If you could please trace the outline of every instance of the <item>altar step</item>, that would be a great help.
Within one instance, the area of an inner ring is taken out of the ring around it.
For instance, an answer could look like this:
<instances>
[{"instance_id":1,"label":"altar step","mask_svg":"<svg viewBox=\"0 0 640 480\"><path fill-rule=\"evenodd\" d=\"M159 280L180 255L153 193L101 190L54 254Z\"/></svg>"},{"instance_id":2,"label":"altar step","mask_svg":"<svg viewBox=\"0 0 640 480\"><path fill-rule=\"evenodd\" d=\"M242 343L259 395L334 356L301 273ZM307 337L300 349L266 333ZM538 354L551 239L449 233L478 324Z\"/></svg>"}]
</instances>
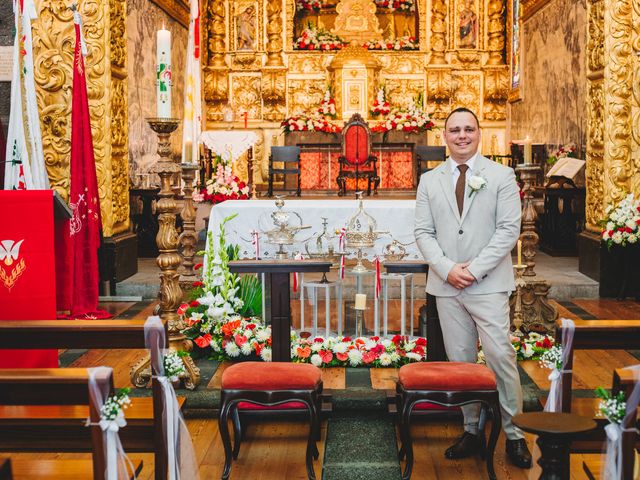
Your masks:
<instances>
[{"instance_id":1,"label":"altar step","mask_svg":"<svg viewBox=\"0 0 640 480\"><path fill-rule=\"evenodd\" d=\"M599 298L598 282L578 272L578 257L552 257L539 251L535 258L536 265L535 270L539 276L551 283L549 298L559 301L569 301L575 298ZM157 298L159 287L159 269L154 258L138 258L138 273L116 285L116 296L138 296L144 299L153 299ZM418 305L424 297L425 279L423 275L414 275L414 298ZM344 281L343 294L343 299L353 299L355 294L355 283L353 277L346 276ZM400 299L400 290L398 282L394 281L389 286L389 299ZM292 302L299 302L299 294L292 293ZM336 278L337 273L333 270L329 276L329 280ZM304 280L315 279L314 275L308 275ZM371 287L368 287L367 295L371 295ZM368 280L364 285L370 285L372 281ZM407 300L409 297L409 289L407 284ZM319 298L324 298L323 291Z\"/></svg>"}]
</instances>

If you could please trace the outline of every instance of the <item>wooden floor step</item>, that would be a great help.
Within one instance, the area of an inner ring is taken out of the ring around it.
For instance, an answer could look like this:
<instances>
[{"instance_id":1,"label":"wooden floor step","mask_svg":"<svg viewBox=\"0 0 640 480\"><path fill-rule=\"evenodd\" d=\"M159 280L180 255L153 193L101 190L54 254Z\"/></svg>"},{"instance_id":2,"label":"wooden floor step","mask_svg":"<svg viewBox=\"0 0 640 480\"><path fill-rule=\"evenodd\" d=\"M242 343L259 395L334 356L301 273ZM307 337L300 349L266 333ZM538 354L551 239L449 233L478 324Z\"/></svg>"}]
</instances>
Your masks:
<instances>
[{"instance_id":1,"label":"wooden floor step","mask_svg":"<svg viewBox=\"0 0 640 480\"><path fill-rule=\"evenodd\" d=\"M589 480L598 480L601 478L600 473L602 470L604 463L604 455L598 454L583 454L583 469L586 475Z\"/></svg>"},{"instance_id":2,"label":"wooden floor step","mask_svg":"<svg viewBox=\"0 0 640 480\"><path fill-rule=\"evenodd\" d=\"M13 480L89 480L93 478L93 462L89 459L84 460L68 459L37 460L27 459L12 459L11 463L13 472ZM134 468L136 477L139 474L143 466L142 460L130 458Z\"/></svg>"}]
</instances>

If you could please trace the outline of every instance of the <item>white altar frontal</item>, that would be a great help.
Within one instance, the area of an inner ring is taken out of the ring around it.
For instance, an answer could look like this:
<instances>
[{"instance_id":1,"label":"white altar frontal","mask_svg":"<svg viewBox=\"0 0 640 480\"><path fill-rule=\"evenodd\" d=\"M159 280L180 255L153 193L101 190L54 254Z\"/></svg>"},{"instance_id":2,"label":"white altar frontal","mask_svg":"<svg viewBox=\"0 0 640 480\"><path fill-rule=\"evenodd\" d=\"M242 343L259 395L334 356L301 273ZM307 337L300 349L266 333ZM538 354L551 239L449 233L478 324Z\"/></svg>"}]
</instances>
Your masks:
<instances>
[{"instance_id":1,"label":"white altar frontal","mask_svg":"<svg viewBox=\"0 0 640 480\"><path fill-rule=\"evenodd\" d=\"M363 250L363 256L370 261L378 254L382 260L383 248L395 240L405 247L407 255L406 260L421 260L422 258L415 243L414 232L414 222L415 200L407 200L365 199L363 209L377 221L377 230L390 233L380 235L373 248ZM293 245L285 246L285 250L293 257L297 252L305 254L305 242L318 236L323 230L323 218L327 218L328 224L327 231L335 237L333 241L334 249L338 251L338 238L335 232L346 227L349 220L357 211L359 202L355 199L333 199L293 200L285 199L284 210L298 213L302 219L302 225L311 227L298 231ZM259 218L268 216L276 210L275 201L271 199L266 200L242 200L226 201L212 207L208 227L210 232L217 236L220 223L227 217L237 214L225 227L227 244L235 244L240 246L239 258L255 258L255 251L253 231L260 231ZM259 237L260 258L274 258L278 246L267 243L267 237L261 231ZM347 249L349 257L355 257L356 251Z\"/></svg>"}]
</instances>

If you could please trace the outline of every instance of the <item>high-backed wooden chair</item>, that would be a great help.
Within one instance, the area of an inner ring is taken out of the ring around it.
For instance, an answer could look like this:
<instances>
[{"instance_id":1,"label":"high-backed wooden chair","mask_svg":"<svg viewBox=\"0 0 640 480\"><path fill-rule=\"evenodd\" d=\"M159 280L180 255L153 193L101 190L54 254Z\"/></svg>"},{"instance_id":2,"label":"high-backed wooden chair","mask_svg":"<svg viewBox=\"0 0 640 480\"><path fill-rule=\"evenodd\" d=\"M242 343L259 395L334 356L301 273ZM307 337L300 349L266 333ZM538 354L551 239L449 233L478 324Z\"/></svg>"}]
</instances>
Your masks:
<instances>
[{"instance_id":1,"label":"high-backed wooden chair","mask_svg":"<svg viewBox=\"0 0 640 480\"><path fill-rule=\"evenodd\" d=\"M446 147L442 146L416 146L415 152L416 172L416 183L418 183L421 175L426 172L434 168L446 160Z\"/></svg>"},{"instance_id":2,"label":"high-backed wooden chair","mask_svg":"<svg viewBox=\"0 0 640 480\"><path fill-rule=\"evenodd\" d=\"M287 190L286 179L287 175L297 175L297 186L295 191L297 196L301 197L301 171L300 158L301 148L297 146L272 146L269 158L268 183L268 196L273 197L275 175L283 175L283 190Z\"/></svg>"},{"instance_id":3,"label":"high-backed wooden chair","mask_svg":"<svg viewBox=\"0 0 640 480\"><path fill-rule=\"evenodd\" d=\"M355 188L357 192L360 178L367 179L367 195L371 195L372 187L375 195L380 182L377 170L377 158L372 153L372 144L371 133L367 124L359 114L354 114L351 118L345 125L342 131L342 153L338 160L339 164L339 174L337 178L339 190L338 195L345 195L347 190L347 179L355 179Z\"/></svg>"}]
</instances>

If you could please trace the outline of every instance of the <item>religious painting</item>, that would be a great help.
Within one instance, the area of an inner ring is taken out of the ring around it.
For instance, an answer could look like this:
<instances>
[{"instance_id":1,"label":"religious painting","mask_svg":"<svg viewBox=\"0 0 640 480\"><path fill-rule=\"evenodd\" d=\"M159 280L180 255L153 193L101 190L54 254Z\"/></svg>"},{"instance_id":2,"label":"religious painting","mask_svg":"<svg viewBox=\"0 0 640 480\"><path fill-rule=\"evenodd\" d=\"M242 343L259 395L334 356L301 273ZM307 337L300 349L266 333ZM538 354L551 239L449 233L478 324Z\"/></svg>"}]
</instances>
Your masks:
<instances>
[{"instance_id":1,"label":"religious painting","mask_svg":"<svg viewBox=\"0 0 640 480\"><path fill-rule=\"evenodd\" d=\"M521 15L522 9L521 0L511 0L510 5L510 10L508 17L509 46L510 78L509 101L515 102L523 99L522 90L522 26Z\"/></svg>"},{"instance_id":2,"label":"religious painting","mask_svg":"<svg viewBox=\"0 0 640 480\"><path fill-rule=\"evenodd\" d=\"M475 49L479 48L479 23L478 0L463 0L457 3L457 28L455 34L455 40L456 48L461 49Z\"/></svg>"},{"instance_id":3,"label":"religious painting","mask_svg":"<svg viewBox=\"0 0 640 480\"><path fill-rule=\"evenodd\" d=\"M255 51L258 37L258 27L257 4L253 3L248 3L244 4L239 4L236 9L234 18L235 36L235 51Z\"/></svg>"}]
</instances>

